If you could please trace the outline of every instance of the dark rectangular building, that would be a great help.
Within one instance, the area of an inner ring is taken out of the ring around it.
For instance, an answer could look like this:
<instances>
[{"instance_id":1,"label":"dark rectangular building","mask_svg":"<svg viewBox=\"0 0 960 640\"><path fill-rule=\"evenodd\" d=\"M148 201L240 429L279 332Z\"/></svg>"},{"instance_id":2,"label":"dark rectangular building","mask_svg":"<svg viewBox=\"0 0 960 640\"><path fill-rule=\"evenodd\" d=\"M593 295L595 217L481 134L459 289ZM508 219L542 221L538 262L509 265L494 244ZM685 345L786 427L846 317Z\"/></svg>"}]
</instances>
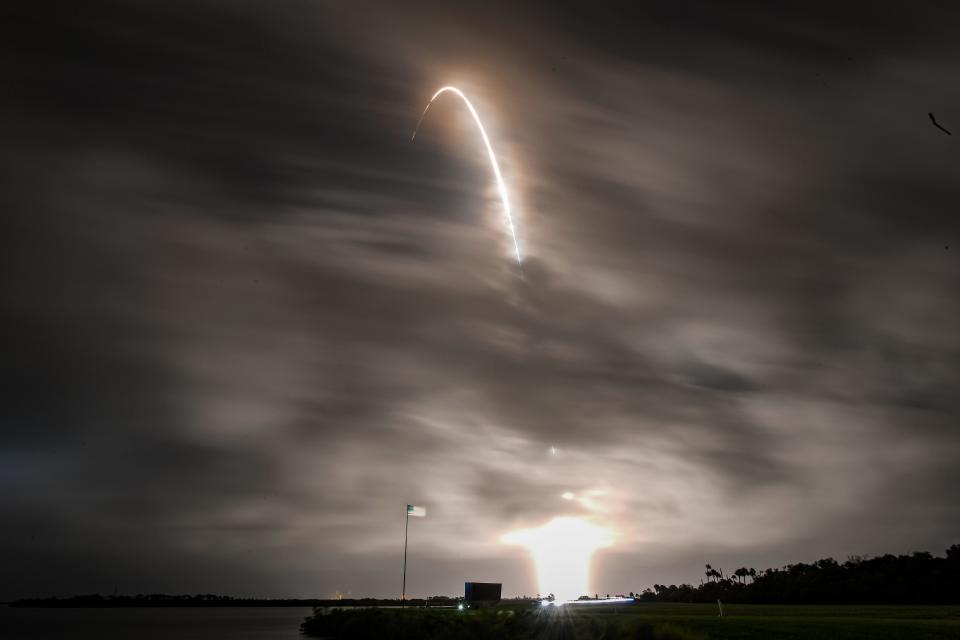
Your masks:
<instances>
[{"instance_id":1,"label":"dark rectangular building","mask_svg":"<svg viewBox=\"0 0 960 640\"><path fill-rule=\"evenodd\" d=\"M484 605L495 604L499 602L501 598L502 587L501 583L466 582L464 600L467 605Z\"/></svg>"}]
</instances>

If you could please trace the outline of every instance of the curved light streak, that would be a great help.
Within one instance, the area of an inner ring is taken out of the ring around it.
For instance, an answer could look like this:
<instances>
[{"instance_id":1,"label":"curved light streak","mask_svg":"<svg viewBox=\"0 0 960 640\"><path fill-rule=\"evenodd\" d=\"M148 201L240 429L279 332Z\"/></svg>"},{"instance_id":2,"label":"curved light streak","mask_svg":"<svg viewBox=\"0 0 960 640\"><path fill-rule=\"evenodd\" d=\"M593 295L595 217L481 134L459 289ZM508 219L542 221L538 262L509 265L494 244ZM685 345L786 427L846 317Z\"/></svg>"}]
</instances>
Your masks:
<instances>
[{"instance_id":1,"label":"curved light streak","mask_svg":"<svg viewBox=\"0 0 960 640\"><path fill-rule=\"evenodd\" d=\"M419 119L411 137L411 142L415 137L417 132L430 107L437 98L446 92L452 92L461 98L466 105L478 128L483 140L496 181L499 194L505 213L508 227L513 243L518 264L522 267L522 260L512 217L511 207L505 183L502 177L499 165L486 132L483 126L478 114L472 104L460 90L452 86L443 86L430 99Z\"/></svg>"}]
</instances>

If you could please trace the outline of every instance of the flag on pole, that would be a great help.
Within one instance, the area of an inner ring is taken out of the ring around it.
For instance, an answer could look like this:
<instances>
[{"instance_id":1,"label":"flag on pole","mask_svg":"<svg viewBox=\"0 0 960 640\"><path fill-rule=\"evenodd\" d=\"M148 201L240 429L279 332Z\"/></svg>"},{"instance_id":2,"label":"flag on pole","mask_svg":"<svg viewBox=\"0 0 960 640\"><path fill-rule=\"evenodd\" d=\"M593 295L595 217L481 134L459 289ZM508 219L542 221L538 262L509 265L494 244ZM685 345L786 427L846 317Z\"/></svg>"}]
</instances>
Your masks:
<instances>
[{"instance_id":1,"label":"flag on pole","mask_svg":"<svg viewBox=\"0 0 960 640\"><path fill-rule=\"evenodd\" d=\"M416 506L408 504L407 507L407 515L414 517L426 517L426 508L421 506Z\"/></svg>"}]
</instances>

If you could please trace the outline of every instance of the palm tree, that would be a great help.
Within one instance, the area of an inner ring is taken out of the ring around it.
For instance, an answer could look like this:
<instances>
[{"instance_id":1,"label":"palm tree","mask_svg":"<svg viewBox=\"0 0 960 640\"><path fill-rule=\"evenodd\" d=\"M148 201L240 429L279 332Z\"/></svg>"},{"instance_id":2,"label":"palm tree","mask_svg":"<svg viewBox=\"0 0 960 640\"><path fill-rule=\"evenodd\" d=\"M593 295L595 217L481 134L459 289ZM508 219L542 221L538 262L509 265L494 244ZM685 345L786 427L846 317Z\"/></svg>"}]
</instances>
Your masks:
<instances>
[{"instance_id":1,"label":"palm tree","mask_svg":"<svg viewBox=\"0 0 960 640\"><path fill-rule=\"evenodd\" d=\"M722 568L719 572L715 568L714 570L710 564L705 565L707 570L705 574L711 581L715 581L719 582L723 579Z\"/></svg>"}]
</instances>

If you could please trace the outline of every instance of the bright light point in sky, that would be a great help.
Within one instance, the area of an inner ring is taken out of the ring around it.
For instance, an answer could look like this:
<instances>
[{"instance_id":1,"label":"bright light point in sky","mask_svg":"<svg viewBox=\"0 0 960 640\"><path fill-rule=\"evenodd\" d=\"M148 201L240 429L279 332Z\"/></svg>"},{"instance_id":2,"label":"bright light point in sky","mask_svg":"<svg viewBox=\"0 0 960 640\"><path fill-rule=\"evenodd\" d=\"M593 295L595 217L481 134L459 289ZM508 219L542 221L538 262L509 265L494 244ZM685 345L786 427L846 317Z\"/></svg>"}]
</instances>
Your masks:
<instances>
[{"instance_id":1,"label":"bright light point in sky","mask_svg":"<svg viewBox=\"0 0 960 640\"><path fill-rule=\"evenodd\" d=\"M560 496L565 500L571 501L574 500L575 496L573 493L568 491L569 492L565 492Z\"/></svg>"},{"instance_id":2,"label":"bright light point in sky","mask_svg":"<svg viewBox=\"0 0 960 640\"><path fill-rule=\"evenodd\" d=\"M556 456L559 454L559 450L556 446L551 446L548 451L551 456Z\"/></svg>"},{"instance_id":3,"label":"bright light point in sky","mask_svg":"<svg viewBox=\"0 0 960 640\"><path fill-rule=\"evenodd\" d=\"M535 562L538 579L538 587L542 595L552 593L560 600L571 600L590 593L590 562L594 552L598 549L610 546L614 540L612 530L592 523L586 519L574 517L558 517L539 528L518 530L504 535L501 539L502 543L522 545L528 548Z\"/></svg>"}]
</instances>

